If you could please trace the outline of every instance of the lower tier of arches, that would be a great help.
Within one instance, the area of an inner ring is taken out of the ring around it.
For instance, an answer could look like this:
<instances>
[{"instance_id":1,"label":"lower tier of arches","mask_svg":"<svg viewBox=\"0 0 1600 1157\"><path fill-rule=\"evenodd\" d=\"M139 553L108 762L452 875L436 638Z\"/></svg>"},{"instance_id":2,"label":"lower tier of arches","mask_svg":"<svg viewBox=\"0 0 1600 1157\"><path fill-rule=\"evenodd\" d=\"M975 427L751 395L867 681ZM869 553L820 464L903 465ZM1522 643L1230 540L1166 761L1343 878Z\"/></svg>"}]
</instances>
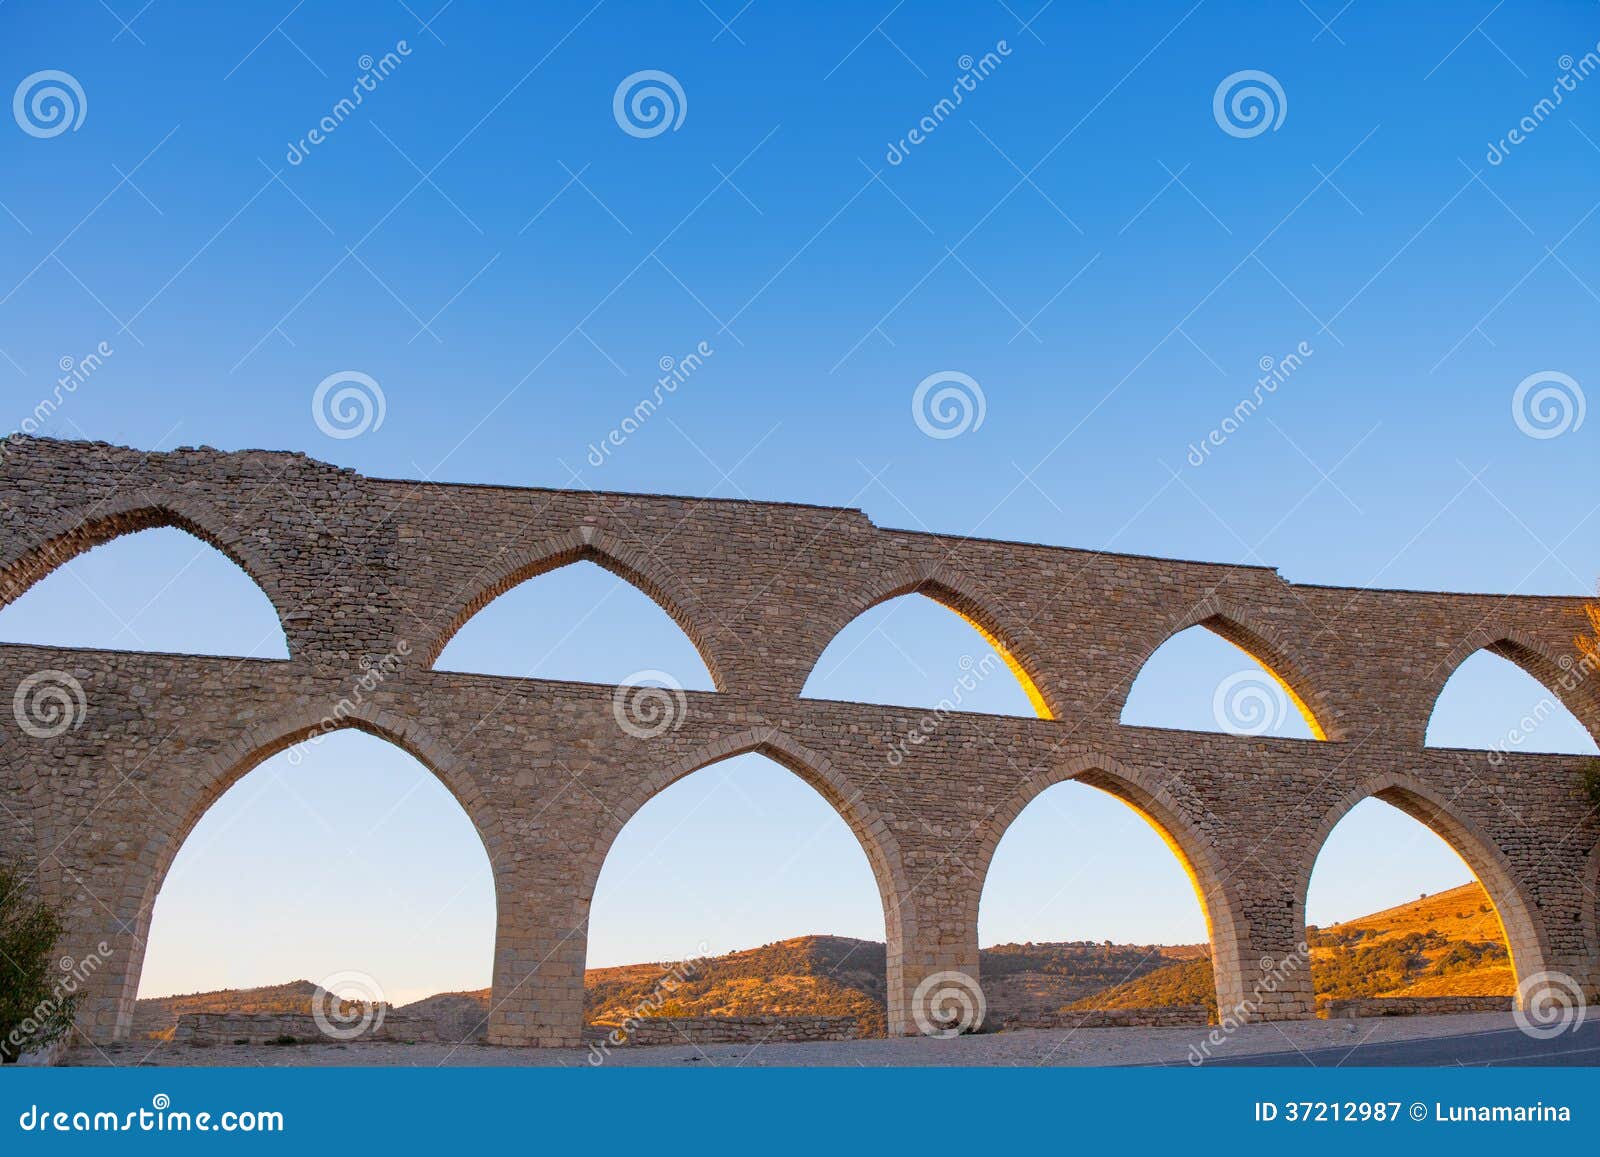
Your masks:
<instances>
[{"instance_id":1,"label":"lower tier of arches","mask_svg":"<svg viewBox=\"0 0 1600 1157\"><path fill-rule=\"evenodd\" d=\"M497 902L489 1038L502 1044L575 1045L581 1038L590 899L613 840L630 817L656 793L694 771L741 752L764 753L810 784L846 822L868 858L884 911L889 1032L917 1033L946 973L981 985L977 913L991 856L1010 823L1040 791L1072 779L1109 792L1148 818L1191 874L1208 923L1219 1007L1241 1019L1302 1018L1315 1012L1310 970L1297 964L1305 945L1305 899L1313 864L1329 830L1360 800L1375 796L1399 806L1448 841L1477 874L1501 916L1518 977L1563 971L1592 992L1600 983L1595 887L1600 877L1600 829L1578 790L1582 759L1439 752L1124 728L1090 736L1064 722L946 714L924 731L912 709L831 703L760 702L686 692L671 700L668 722L647 736L621 728L612 689L397 669L381 679L299 666L101 653L85 658L40 649L0 648L0 686L47 668L76 670L91 708L86 725L45 739L0 743L0 803L30 819L0 829L32 846L13 851L30 882L69 916L62 952L80 959L107 944L106 961L86 987L81 1025L97 1041L128 1033L155 893L186 835L220 794L266 757L335 727L360 727L409 751L446 785L473 824L488 856Z\"/></svg>"}]
</instances>

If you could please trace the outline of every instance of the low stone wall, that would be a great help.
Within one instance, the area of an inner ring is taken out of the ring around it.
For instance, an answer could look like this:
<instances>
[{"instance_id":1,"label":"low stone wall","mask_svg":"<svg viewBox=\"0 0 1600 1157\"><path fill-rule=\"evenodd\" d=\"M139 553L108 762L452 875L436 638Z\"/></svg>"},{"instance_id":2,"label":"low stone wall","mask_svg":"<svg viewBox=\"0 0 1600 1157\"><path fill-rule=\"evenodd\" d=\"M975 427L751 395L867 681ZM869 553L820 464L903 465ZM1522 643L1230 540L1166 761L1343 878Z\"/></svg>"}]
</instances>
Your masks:
<instances>
[{"instance_id":1,"label":"low stone wall","mask_svg":"<svg viewBox=\"0 0 1600 1157\"><path fill-rule=\"evenodd\" d=\"M631 1021L627 1026L596 1024L590 1030L612 1044L649 1045L744 1043L782 1043L853 1040L859 1036L859 1026L855 1018L847 1016L751 1016L747 1017L648 1017Z\"/></svg>"},{"instance_id":2,"label":"low stone wall","mask_svg":"<svg viewBox=\"0 0 1600 1157\"><path fill-rule=\"evenodd\" d=\"M1209 1009L1203 1004L1159 1007L1068 1010L1014 1015L1003 1017L998 1027L1005 1029L1045 1028L1050 1029L1134 1027L1190 1027L1208 1025L1210 1017Z\"/></svg>"},{"instance_id":3,"label":"low stone wall","mask_svg":"<svg viewBox=\"0 0 1600 1157\"><path fill-rule=\"evenodd\" d=\"M334 1037L324 1033L314 1017L308 1014L282 1013L196 1013L180 1015L174 1033L174 1043L204 1047L240 1043L256 1045L294 1042L298 1044L381 1041L387 1042L434 1041L439 1039L436 1024L430 1019L419 1019L392 1012L356 1038Z\"/></svg>"},{"instance_id":4,"label":"low stone wall","mask_svg":"<svg viewBox=\"0 0 1600 1157\"><path fill-rule=\"evenodd\" d=\"M1514 1006L1514 998L1509 996L1488 997L1447 996L1443 997L1391 997L1328 999L1320 1002L1319 1013L1330 1019L1395 1016L1430 1015L1483 1012L1510 1012Z\"/></svg>"}]
</instances>

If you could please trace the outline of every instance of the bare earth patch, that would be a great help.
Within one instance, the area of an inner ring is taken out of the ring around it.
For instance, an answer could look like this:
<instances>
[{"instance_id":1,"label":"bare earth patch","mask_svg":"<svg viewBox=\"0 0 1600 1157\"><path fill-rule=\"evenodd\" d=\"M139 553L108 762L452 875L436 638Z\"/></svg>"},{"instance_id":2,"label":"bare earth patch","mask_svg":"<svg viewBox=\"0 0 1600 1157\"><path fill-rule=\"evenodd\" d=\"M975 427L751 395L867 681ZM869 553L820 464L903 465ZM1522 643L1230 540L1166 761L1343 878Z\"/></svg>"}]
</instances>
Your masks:
<instances>
[{"instance_id":1,"label":"bare earth patch","mask_svg":"<svg viewBox=\"0 0 1600 1157\"><path fill-rule=\"evenodd\" d=\"M679 1066L684 1065L782 1067L835 1066L1097 1066L1184 1063L1213 1030L1194 1028L1105 1028L1012 1031L947 1039L908 1038L798 1044L626 1047L613 1050L603 1061L606 1066ZM79 1046L71 1052L67 1064L93 1066L534 1066L591 1067L589 1049L544 1049L470 1045L373 1043L195 1047L164 1042L143 1042L102 1047ZM1242 1027L1210 1050L1213 1056L1224 1057L1414 1039L1510 1028L1515 1024L1508 1012L1457 1015L1273 1022Z\"/></svg>"}]
</instances>

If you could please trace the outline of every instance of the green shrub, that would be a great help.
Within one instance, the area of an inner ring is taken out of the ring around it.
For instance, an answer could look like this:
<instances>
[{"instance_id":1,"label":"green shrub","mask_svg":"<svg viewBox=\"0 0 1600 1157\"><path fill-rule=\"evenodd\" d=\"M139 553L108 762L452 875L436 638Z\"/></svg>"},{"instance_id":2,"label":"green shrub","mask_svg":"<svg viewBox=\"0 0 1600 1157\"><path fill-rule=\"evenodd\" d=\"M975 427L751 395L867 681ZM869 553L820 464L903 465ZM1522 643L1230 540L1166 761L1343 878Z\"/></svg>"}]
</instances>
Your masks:
<instances>
[{"instance_id":1,"label":"green shrub","mask_svg":"<svg viewBox=\"0 0 1600 1157\"><path fill-rule=\"evenodd\" d=\"M26 881L11 867L0 864L0 1063L15 1063L23 1053L44 1049L71 1031L79 1002L75 977L57 969L55 948L63 930L60 915L50 906L25 892Z\"/></svg>"}]
</instances>

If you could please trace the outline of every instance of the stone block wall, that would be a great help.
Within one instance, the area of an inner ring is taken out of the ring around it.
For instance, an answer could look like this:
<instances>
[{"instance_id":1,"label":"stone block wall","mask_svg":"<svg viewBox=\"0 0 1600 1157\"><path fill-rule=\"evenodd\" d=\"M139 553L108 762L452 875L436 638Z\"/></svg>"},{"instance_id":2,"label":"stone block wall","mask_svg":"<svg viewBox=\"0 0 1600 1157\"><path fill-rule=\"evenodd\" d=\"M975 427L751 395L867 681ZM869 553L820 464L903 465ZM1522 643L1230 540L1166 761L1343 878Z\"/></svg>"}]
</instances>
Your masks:
<instances>
[{"instance_id":1,"label":"stone block wall","mask_svg":"<svg viewBox=\"0 0 1600 1157\"><path fill-rule=\"evenodd\" d=\"M1175 1005L1149 1008L1114 1008L1031 1012L1005 1017L1002 1023L1004 1029L1058 1029L1144 1027L1180 1027L1203 1026L1209 1023L1209 1009L1203 1005Z\"/></svg>"},{"instance_id":2,"label":"stone block wall","mask_svg":"<svg viewBox=\"0 0 1600 1157\"><path fill-rule=\"evenodd\" d=\"M594 1035L611 1043L640 1046L663 1045L746 1043L755 1044L853 1040L859 1036L859 1025L853 1016L706 1016L702 1017L646 1017L631 1021L625 1026L599 1024L593 1025Z\"/></svg>"},{"instance_id":3,"label":"stone block wall","mask_svg":"<svg viewBox=\"0 0 1600 1157\"><path fill-rule=\"evenodd\" d=\"M435 1022L390 1011L380 1021L377 1017L361 1034L352 1037L334 1036L324 1031L313 1015L298 1013L186 1013L179 1016L172 1037L174 1044L202 1047L243 1043L252 1045L287 1044L290 1038L297 1044L392 1042L432 1042L439 1039Z\"/></svg>"},{"instance_id":4,"label":"stone block wall","mask_svg":"<svg viewBox=\"0 0 1600 1157\"><path fill-rule=\"evenodd\" d=\"M1319 1012L1329 1019L1450 1014L1484 1012L1511 1012L1516 1002L1511 996L1488 997L1444 996L1440 997L1391 997L1330 999L1319 1002Z\"/></svg>"}]
</instances>

